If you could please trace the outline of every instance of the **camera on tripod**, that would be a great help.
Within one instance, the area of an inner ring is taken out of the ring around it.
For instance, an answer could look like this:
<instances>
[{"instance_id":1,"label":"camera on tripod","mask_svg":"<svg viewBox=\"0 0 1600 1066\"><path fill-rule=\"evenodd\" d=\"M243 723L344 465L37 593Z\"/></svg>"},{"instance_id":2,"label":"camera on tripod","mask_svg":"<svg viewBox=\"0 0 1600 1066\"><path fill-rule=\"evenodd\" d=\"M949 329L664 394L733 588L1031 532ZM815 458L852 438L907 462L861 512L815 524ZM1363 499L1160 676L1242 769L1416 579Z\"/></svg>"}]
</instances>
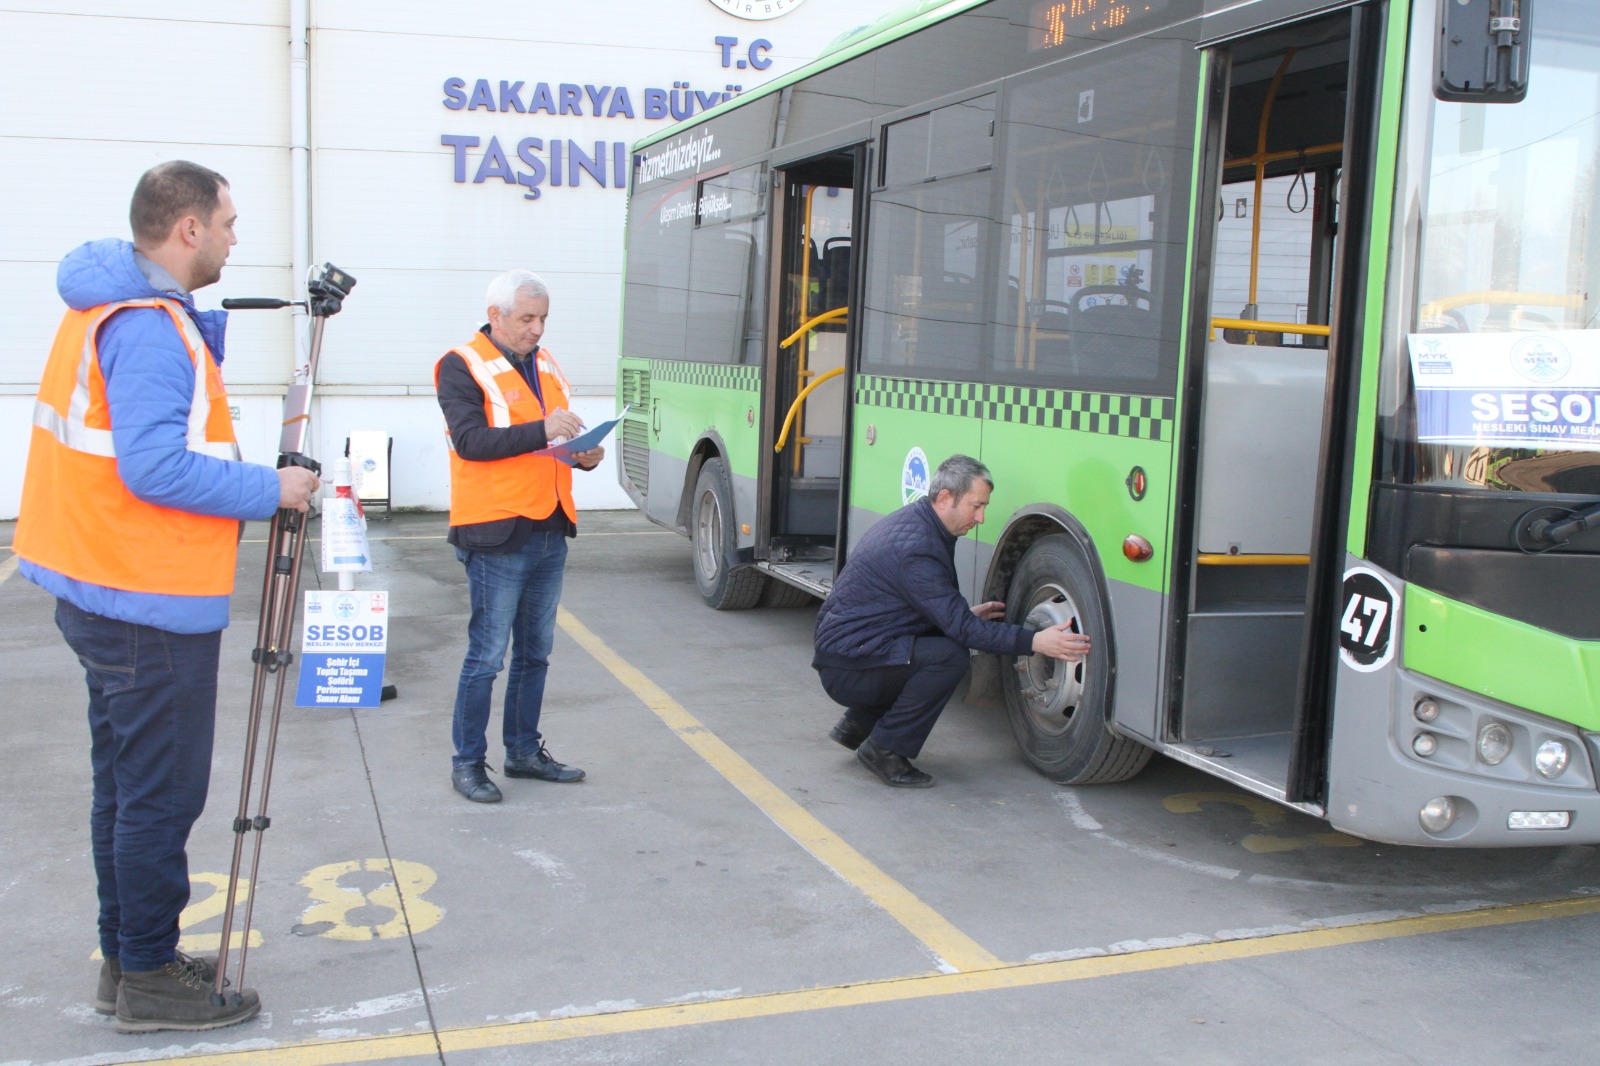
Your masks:
<instances>
[{"instance_id":1,"label":"camera on tripod","mask_svg":"<svg viewBox=\"0 0 1600 1066\"><path fill-rule=\"evenodd\" d=\"M342 301L356 284L356 278L330 263L325 262L319 270L314 272L307 284L308 298L308 308L311 314L320 317L327 317L338 313L342 306Z\"/></svg>"},{"instance_id":2,"label":"camera on tripod","mask_svg":"<svg viewBox=\"0 0 1600 1066\"><path fill-rule=\"evenodd\" d=\"M273 298L231 298L222 300L222 308L229 310L257 310L276 309L293 306L305 307L313 317L326 318L338 313L342 307L342 302L356 283L354 276L326 261L320 268L313 268L307 283L307 299L303 301L292 301Z\"/></svg>"}]
</instances>

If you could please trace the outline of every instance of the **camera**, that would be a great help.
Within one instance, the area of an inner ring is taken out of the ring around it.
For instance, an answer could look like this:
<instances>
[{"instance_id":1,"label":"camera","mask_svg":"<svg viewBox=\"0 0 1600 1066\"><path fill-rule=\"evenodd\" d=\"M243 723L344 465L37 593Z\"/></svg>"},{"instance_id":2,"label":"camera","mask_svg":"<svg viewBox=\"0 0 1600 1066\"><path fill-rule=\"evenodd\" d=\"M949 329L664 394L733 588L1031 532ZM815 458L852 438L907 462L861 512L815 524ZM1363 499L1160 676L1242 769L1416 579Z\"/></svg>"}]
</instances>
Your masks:
<instances>
[{"instance_id":1,"label":"camera","mask_svg":"<svg viewBox=\"0 0 1600 1066\"><path fill-rule=\"evenodd\" d=\"M337 293L341 298L347 296L356 283L356 279L344 271L330 263L324 263L320 269L320 273L313 276L309 283L310 286L323 286Z\"/></svg>"},{"instance_id":2,"label":"camera","mask_svg":"<svg viewBox=\"0 0 1600 1066\"><path fill-rule=\"evenodd\" d=\"M314 269L307 285L309 311L313 316L327 317L337 313L341 309L342 301L356 284L356 278L330 263L325 262L320 269Z\"/></svg>"}]
</instances>

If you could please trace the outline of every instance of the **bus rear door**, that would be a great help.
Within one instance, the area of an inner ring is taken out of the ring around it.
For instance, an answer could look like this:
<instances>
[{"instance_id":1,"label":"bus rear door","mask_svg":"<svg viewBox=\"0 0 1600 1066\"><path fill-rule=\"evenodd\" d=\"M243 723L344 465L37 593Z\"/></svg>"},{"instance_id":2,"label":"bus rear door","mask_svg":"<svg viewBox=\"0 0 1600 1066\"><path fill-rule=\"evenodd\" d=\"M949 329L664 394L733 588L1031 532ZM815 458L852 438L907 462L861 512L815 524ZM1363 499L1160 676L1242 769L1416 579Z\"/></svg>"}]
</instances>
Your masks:
<instances>
[{"instance_id":1,"label":"bus rear door","mask_svg":"<svg viewBox=\"0 0 1600 1066\"><path fill-rule=\"evenodd\" d=\"M793 163L779 169L774 312L777 318L766 366L760 525L757 554L763 569L803 594L826 594L837 571L846 468L847 424L854 334L849 314L857 264L856 217L860 149L847 149Z\"/></svg>"}]
</instances>

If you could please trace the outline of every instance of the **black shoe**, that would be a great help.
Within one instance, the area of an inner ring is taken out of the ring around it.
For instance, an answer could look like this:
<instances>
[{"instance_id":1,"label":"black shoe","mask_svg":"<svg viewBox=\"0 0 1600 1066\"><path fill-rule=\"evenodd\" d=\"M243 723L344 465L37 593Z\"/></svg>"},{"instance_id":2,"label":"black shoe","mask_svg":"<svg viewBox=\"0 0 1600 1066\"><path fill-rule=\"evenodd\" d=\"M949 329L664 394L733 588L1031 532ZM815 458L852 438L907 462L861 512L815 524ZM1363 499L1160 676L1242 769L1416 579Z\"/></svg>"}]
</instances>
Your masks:
<instances>
[{"instance_id":1,"label":"black shoe","mask_svg":"<svg viewBox=\"0 0 1600 1066\"><path fill-rule=\"evenodd\" d=\"M934 778L919 770L907 758L880 748L868 736L855 751L858 761L874 773L888 786L902 788L926 788L934 785Z\"/></svg>"},{"instance_id":2,"label":"black shoe","mask_svg":"<svg viewBox=\"0 0 1600 1066\"><path fill-rule=\"evenodd\" d=\"M487 765L481 761L470 765L454 767L452 771L452 784L456 791L469 800L478 803L495 803L503 799L499 788L487 779Z\"/></svg>"},{"instance_id":3,"label":"black shoe","mask_svg":"<svg viewBox=\"0 0 1600 1066\"><path fill-rule=\"evenodd\" d=\"M848 712L842 716L829 733L830 739L850 750L857 750L870 733L871 726L863 726L854 721L852 715Z\"/></svg>"},{"instance_id":4,"label":"black shoe","mask_svg":"<svg viewBox=\"0 0 1600 1066\"><path fill-rule=\"evenodd\" d=\"M531 757L524 757L515 753L508 752L503 764L503 771L507 777L524 778L533 778L559 783L580 782L585 776L585 771L559 763L551 757L543 744Z\"/></svg>"}]
</instances>

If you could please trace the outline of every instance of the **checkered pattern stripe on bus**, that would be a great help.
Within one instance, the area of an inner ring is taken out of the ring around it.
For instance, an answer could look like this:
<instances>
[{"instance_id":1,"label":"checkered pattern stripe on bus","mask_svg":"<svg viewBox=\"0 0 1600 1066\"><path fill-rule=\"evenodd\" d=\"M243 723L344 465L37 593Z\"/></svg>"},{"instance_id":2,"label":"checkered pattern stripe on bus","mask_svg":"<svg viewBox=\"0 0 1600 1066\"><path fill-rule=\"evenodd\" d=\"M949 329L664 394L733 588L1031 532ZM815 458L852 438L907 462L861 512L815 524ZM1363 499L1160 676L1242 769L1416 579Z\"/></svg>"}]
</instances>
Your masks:
<instances>
[{"instance_id":1,"label":"checkered pattern stripe on bus","mask_svg":"<svg viewBox=\"0 0 1600 1066\"><path fill-rule=\"evenodd\" d=\"M858 405L950 415L1167 442L1173 439L1175 402L1172 398L1068 391L1033 387L863 376L857 381L856 400Z\"/></svg>"},{"instance_id":2,"label":"checkered pattern stripe on bus","mask_svg":"<svg viewBox=\"0 0 1600 1066\"><path fill-rule=\"evenodd\" d=\"M758 392L760 384L760 368L756 366L707 363L684 361L651 360L651 376L654 381L678 383L714 388L751 392Z\"/></svg>"}]
</instances>

